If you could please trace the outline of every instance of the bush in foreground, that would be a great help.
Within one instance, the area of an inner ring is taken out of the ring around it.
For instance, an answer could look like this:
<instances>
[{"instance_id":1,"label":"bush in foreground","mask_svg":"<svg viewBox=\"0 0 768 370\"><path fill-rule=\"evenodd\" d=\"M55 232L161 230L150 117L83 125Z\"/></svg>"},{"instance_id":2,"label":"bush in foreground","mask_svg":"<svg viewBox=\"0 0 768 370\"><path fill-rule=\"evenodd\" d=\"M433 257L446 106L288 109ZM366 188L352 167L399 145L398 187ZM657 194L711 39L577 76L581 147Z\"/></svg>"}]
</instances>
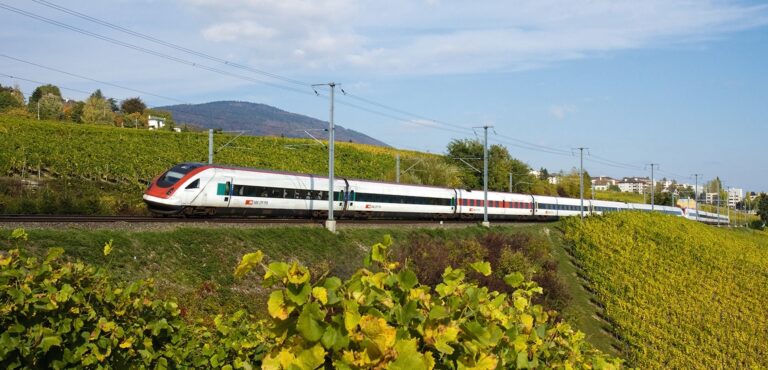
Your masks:
<instances>
[{"instance_id":1,"label":"bush in foreground","mask_svg":"<svg viewBox=\"0 0 768 370\"><path fill-rule=\"evenodd\" d=\"M322 367L344 369L378 368L401 369L486 369L509 368L616 368L621 366L620 360L606 357L584 342L584 334L573 331L568 324L553 322L553 313L531 303L531 298L543 290L534 283L525 281L521 273L508 274L503 280L516 290L510 294L503 294L467 281L464 270L447 267L435 289L420 284L415 273L387 259L391 240L373 246L365 264L376 264L377 270L361 269L345 282L335 277L322 278L313 282L308 269L295 263L274 262L262 265L263 254L259 252L246 255L236 270L236 276L243 276L252 268L260 265L265 269L264 282L277 289L270 294L268 310L272 320L269 326L273 343L262 363L264 369L313 369ZM469 268L485 276L492 274L489 262L475 262Z\"/></svg>"},{"instance_id":2,"label":"bush in foreground","mask_svg":"<svg viewBox=\"0 0 768 370\"><path fill-rule=\"evenodd\" d=\"M361 269L345 282L333 276L313 280L307 268L296 263L272 262L265 265L261 251L245 255L234 273L240 278L257 266L264 268L264 284L275 287L266 306L271 320L261 323L242 311L230 317L216 316L211 326L185 320L174 302L155 299L151 281L141 281L126 285L112 283L107 271L60 259L64 250L52 249L44 260L25 257L19 248L0 253L0 325L0 364L7 368L79 367L156 368L223 368L306 369L329 368L353 369L372 368L409 369L453 368L460 369L533 368L619 368L622 361L602 355L585 343L583 334L552 320L554 314L530 302L542 290L517 272L503 278L515 291L506 295L467 281L463 270L447 268L435 290L419 283L415 273L387 259L390 241L374 245L366 261L376 269ZM490 263L476 262L469 269L486 276L491 274ZM17 241L25 240L26 234L19 229L12 235ZM111 243L105 244L104 255L111 253Z\"/></svg>"},{"instance_id":3,"label":"bush in foreground","mask_svg":"<svg viewBox=\"0 0 768 370\"><path fill-rule=\"evenodd\" d=\"M217 367L223 364L244 364L257 362L262 356L265 348L259 323L251 319L242 311L230 317L216 316L212 329L199 323L186 323L175 302L155 299L152 281L139 281L128 284L114 283L106 270L92 267L79 262L62 261L63 248L52 248L43 260L25 256L21 249L17 248L6 252L0 252L0 344L0 366L5 369L24 368L116 367L121 368ZM21 229L13 231L12 237L20 245L28 235ZM111 243L106 243L104 251L107 256L111 250Z\"/></svg>"}]
</instances>

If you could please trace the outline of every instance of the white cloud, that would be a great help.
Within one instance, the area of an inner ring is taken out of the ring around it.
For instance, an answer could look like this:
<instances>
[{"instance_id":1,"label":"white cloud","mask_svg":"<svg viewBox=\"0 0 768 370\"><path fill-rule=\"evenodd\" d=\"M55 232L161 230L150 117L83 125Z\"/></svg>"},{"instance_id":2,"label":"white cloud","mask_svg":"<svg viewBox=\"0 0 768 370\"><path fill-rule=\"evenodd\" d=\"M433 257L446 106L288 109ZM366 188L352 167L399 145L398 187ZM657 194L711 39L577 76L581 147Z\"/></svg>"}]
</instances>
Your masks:
<instances>
[{"instance_id":1,"label":"white cloud","mask_svg":"<svg viewBox=\"0 0 768 370\"><path fill-rule=\"evenodd\" d=\"M576 112L576 106L569 104L565 104L561 105L553 105L549 107L549 113L554 117L560 120L564 119L567 116L572 114Z\"/></svg>"},{"instance_id":2,"label":"white cloud","mask_svg":"<svg viewBox=\"0 0 768 370\"><path fill-rule=\"evenodd\" d=\"M220 23L206 28L201 32L204 38L211 41L236 41L240 39L245 39L252 40L257 39L259 40L270 39L277 35L278 31L272 28L263 26L253 21L241 21L239 22L230 22Z\"/></svg>"},{"instance_id":3,"label":"white cloud","mask_svg":"<svg viewBox=\"0 0 768 370\"><path fill-rule=\"evenodd\" d=\"M385 74L442 74L531 69L562 61L622 50L659 47L676 43L700 41L738 31L768 24L768 7L724 0L646 0L641 2L626 0L528 0L511 3L505 0L458 3L434 1L393 0L386 2L367 0L235 0L224 2L213 0L187 0L186 4L204 13L209 23L202 32L208 40L238 42L248 47L253 58L276 65L318 69L354 69Z\"/></svg>"}]
</instances>

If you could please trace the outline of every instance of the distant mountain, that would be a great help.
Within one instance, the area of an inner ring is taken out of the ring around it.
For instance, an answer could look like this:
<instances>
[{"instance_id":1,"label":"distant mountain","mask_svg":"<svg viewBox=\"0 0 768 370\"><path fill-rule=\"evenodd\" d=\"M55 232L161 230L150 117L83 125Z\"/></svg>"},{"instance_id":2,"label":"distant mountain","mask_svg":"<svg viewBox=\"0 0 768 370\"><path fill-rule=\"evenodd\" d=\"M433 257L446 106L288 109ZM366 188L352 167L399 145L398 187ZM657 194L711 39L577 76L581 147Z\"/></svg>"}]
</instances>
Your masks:
<instances>
[{"instance_id":1,"label":"distant mountain","mask_svg":"<svg viewBox=\"0 0 768 370\"><path fill-rule=\"evenodd\" d=\"M163 110L172 112L174 121L178 123L186 123L205 128L219 128L225 131L249 131L245 134L255 136L281 136L297 138L309 138L303 130L321 130L329 128L327 122L303 115L288 112L268 105L248 102L232 101L219 101L200 104L190 104L156 107L155 109ZM345 141L382 146L388 145L362 133L336 125L336 141ZM327 139L327 133L308 131L314 136L320 138Z\"/></svg>"}]
</instances>

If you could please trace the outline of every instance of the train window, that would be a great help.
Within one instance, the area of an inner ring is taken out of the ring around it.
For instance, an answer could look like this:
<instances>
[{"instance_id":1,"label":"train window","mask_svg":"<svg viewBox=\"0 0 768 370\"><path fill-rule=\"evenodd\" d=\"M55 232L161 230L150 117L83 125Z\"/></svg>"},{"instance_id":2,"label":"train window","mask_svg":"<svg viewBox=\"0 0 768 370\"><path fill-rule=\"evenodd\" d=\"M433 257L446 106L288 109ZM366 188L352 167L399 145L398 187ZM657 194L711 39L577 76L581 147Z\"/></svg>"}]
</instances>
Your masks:
<instances>
[{"instance_id":1,"label":"train window","mask_svg":"<svg viewBox=\"0 0 768 370\"><path fill-rule=\"evenodd\" d=\"M186 189L195 189L199 188L200 181L201 180L197 179L193 181L193 182L186 186Z\"/></svg>"},{"instance_id":2,"label":"train window","mask_svg":"<svg viewBox=\"0 0 768 370\"><path fill-rule=\"evenodd\" d=\"M180 164L173 167L165 173L157 180L156 184L158 187L165 188L169 187L175 184L180 180L187 174L193 170L204 165L201 164L192 164L187 163L183 164Z\"/></svg>"}]
</instances>

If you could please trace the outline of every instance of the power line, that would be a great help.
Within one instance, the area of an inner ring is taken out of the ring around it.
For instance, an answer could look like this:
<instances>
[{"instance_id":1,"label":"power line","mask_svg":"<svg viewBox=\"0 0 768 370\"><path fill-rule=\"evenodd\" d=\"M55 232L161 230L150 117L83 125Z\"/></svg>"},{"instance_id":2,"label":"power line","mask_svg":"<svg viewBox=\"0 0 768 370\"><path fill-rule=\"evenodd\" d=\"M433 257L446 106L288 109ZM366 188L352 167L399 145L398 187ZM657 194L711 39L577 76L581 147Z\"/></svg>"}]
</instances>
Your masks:
<instances>
[{"instance_id":1,"label":"power line","mask_svg":"<svg viewBox=\"0 0 768 370\"><path fill-rule=\"evenodd\" d=\"M598 160L605 162L611 163L617 166L625 167L631 169L639 169L637 170L643 169L639 166L633 165L632 164L624 163L612 160L612 159L601 157L590 153L590 157L595 158Z\"/></svg>"},{"instance_id":2,"label":"power line","mask_svg":"<svg viewBox=\"0 0 768 370\"><path fill-rule=\"evenodd\" d=\"M346 96L359 101L401 114L443 125L461 130L468 131L472 130L468 127L454 124L430 118L386 105L381 103L376 102L370 99L365 98L349 93L345 93ZM413 123L418 123L418 121L413 121Z\"/></svg>"},{"instance_id":3,"label":"power line","mask_svg":"<svg viewBox=\"0 0 768 370\"><path fill-rule=\"evenodd\" d=\"M600 164L607 166L621 169L636 170L642 170L642 168L633 166L622 165L604 161L590 157L588 156L586 159L587 161Z\"/></svg>"},{"instance_id":4,"label":"power line","mask_svg":"<svg viewBox=\"0 0 768 370\"><path fill-rule=\"evenodd\" d=\"M259 69L254 68L197 51L141 33L131 30L98 18L93 17L59 5L43 0L31 0L37 3L60 11L107 27L145 40L183 52L233 67L245 70L290 83L302 86L308 86L311 84Z\"/></svg>"},{"instance_id":5,"label":"power line","mask_svg":"<svg viewBox=\"0 0 768 370\"><path fill-rule=\"evenodd\" d=\"M511 142L506 140L501 140L496 137L495 141L499 143L513 147L519 148L527 150L533 151L550 154L561 156L570 157L571 155L566 153L533 147ZM497 134L497 136L503 136Z\"/></svg>"},{"instance_id":6,"label":"power line","mask_svg":"<svg viewBox=\"0 0 768 370\"><path fill-rule=\"evenodd\" d=\"M165 59L208 71L274 87L307 95L313 95L310 92L282 85L272 83L242 75L233 73L183 59L118 40L89 31L85 30L35 14L13 7L0 3L1 8L47 23L111 43L117 45ZM398 117L350 103L346 102L338 102L341 104L371 113L401 121L429 126L419 122ZM457 131L444 129L453 132ZM465 132L457 132L463 134Z\"/></svg>"},{"instance_id":7,"label":"power line","mask_svg":"<svg viewBox=\"0 0 768 370\"><path fill-rule=\"evenodd\" d=\"M39 84L39 85L43 85L47 84L47 83L34 80L30 79L23 78L18 76L8 75L9 74L0 73L0 76L8 77L8 78L29 82ZM91 92L89 92L77 89L65 87L57 85L57 87L61 89L87 94L91 94Z\"/></svg>"},{"instance_id":8,"label":"power line","mask_svg":"<svg viewBox=\"0 0 768 370\"><path fill-rule=\"evenodd\" d=\"M42 65L32 62L9 56L4 54L0 54L0 57L2 57L52 71L68 75L74 77L87 80L98 83L114 87L125 90L136 92L142 94L177 102L184 104L188 104L190 103L177 99L173 98L127 87L108 82L98 80L88 77L61 70L55 68Z\"/></svg>"},{"instance_id":9,"label":"power line","mask_svg":"<svg viewBox=\"0 0 768 370\"><path fill-rule=\"evenodd\" d=\"M79 28L48 18L0 3L0 7L9 11L53 25L95 38L120 46L182 64L196 68L243 80L308 95L313 95L307 91L254 78L226 71L177 57L122 41Z\"/></svg>"},{"instance_id":10,"label":"power line","mask_svg":"<svg viewBox=\"0 0 768 370\"><path fill-rule=\"evenodd\" d=\"M137 32L101 19L96 18L76 11L44 0L33 0L34 2L60 11L113 29L157 44L190 54L237 68L249 71L280 80L302 86L310 86L309 83L304 82L230 61L159 39L155 37ZM346 94L352 98L356 99L365 103L389 110L399 113L431 121L462 130L468 130L468 128L428 118L389 106L355 95ZM417 124L422 124L417 121L411 121L389 115L379 111L375 111L352 104L343 104L355 108L360 109L371 113L381 115L403 121L408 121ZM425 127L430 125L423 124Z\"/></svg>"}]
</instances>

